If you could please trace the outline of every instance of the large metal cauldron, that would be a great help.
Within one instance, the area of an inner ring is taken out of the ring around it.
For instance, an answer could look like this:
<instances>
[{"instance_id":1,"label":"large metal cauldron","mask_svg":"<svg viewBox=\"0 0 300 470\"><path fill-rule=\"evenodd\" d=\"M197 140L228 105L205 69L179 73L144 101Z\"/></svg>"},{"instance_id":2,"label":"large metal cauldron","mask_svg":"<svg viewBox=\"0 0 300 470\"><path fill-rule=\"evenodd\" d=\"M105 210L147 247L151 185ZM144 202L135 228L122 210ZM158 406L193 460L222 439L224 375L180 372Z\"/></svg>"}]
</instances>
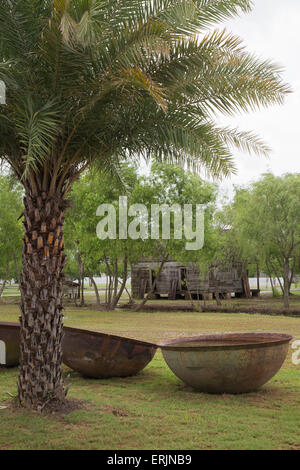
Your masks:
<instances>
[{"instance_id":1,"label":"large metal cauldron","mask_svg":"<svg viewBox=\"0 0 300 470\"><path fill-rule=\"evenodd\" d=\"M69 367L87 377L101 378L116 377L123 377L137 374L140 371L152 360L157 349L157 345L137 340L101 333L73 328L64 327L64 333L62 346L63 354L63 362ZM0 322L0 365L8 367L19 365L20 329L19 323L10 323Z\"/></svg>"},{"instance_id":2,"label":"large metal cauldron","mask_svg":"<svg viewBox=\"0 0 300 470\"><path fill-rule=\"evenodd\" d=\"M186 384L202 392L213 393L242 393L256 390L267 382L275 375L282 365L286 357L292 336L286 334L268 333L229 333L227 334L216 334L186 338L180 338L160 343L164 358L172 371Z\"/></svg>"},{"instance_id":3,"label":"large metal cauldron","mask_svg":"<svg viewBox=\"0 0 300 470\"><path fill-rule=\"evenodd\" d=\"M20 331L18 323L0 322L0 365L8 367L18 366L19 362L19 357L20 337L19 339Z\"/></svg>"},{"instance_id":4,"label":"large metal cauldron","mask_svg":"<svg viewBox=\"0 0 300 470\"><path fill-rule=\"evenodd\" d=\"M88 377L98 378L121 377L135 375L144 368L153 358L157 348L157 345L133 339L91 331L72 328L64 327L63 348L63 362L72 369Z\"/></svg>"}]
</instances>

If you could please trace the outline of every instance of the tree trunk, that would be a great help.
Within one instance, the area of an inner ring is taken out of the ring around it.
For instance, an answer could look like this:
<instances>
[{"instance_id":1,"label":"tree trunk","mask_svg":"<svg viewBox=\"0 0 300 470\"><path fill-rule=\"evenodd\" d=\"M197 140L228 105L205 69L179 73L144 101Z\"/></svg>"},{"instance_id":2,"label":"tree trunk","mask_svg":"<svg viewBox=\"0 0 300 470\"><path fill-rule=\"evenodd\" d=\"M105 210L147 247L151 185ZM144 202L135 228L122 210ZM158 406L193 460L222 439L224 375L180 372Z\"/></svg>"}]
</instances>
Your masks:
<instances>
[{"instance_id":1,"label":"tree trunk","mask_svg":"<svg viewBox=\"0 0 300 470\"><path fill-rule=\"evenodd\" d=\"M1 298L5 289L6 284L8 279L9 273L9 264L8 262L6 266L5 279L3 279L3 283L0 289L0 298Z\"/></svg>"},{"instance_id":2,"label":"tree trunk","mask_svg":"<svg viewBox=\"0 0 300 470\"><path fill-rule=\"evenodd\" d=\"M113 279L111 275L109 275L108 293L107 298L107 308L109 309L111 304L112 296L112 291Z\"/></svg>"},{"instance_id":3,"label":"tree trunk","mask_svg":"<svg viewBox=\"0 0 300 470\"><path fill-rule=\"evenodd\" d=\"M273 279L271 274L269 274L270 281L272 292L273 294L274 290L274 286Z\"/></svg>"},{"instance_id":4,"label":"tree trunk","mask_svg":"<svg viewBox=\"0 0 300 470\"><path fill-rule=\"evenodd\" d=\"M213 269L212 268L211 275L215 288L214 290L214 294L217 306L221 307L220 306L222 305L220 297L220 293L218 287L218 282L215 275L215 270Z\"/></svg>"},{"instance_id":5,"label":"tree trunk","mask_svg":"<svg viewBox=\"0 0 300 470\"><path fill-rule=\"evenodd\" d=\"M16 279L18 286L20 283L20 272L17 259L15 253L13 253L13 258L15 267L16 275Z\"/></svg>"},{"instance_id":6,"label":"tree trunk","mask_svg":"<svg viewBox=\"0 0 300 470\"><path fill-rule=\"evenodd\" d=\"M257 289L260 290L260 268L258 262L257 265Z\"/></svg>"},{"instance_id":7,"label":"tree trunk","mask_svg":"<svg viewBox=\"0 0 300 470\"><path fill-rule=\"evenodd\" d=\"M118 260L116 257L114 264L114 295L113 293L114 298L116 298L118 293ZM114 304L114 299L113 302Z\"/></svg>"},{"instance_id":8,"label":"tree trunk","mask_svg":"<svg viewBox=\"0 0 300 470\"><path fill-rule=\"evenodd\" d=\"M108 277L106 274L106 279L105 294L105 303L107 306L108 300Z\"/></svg>"},{"instance_id":9,"label":"tree trunk","mask_svg":"<svg viewBox=\"0 0 300 470\"><path fill-rule=\"evenodd\" d=\"M41 410L52 399L62 401L65 396L62 374L62 351L61 346L63 330L62 318L63 274L63 268L65 263L63 229L66 203L60 196L49 198L44 193L38 197L33 197L27 193L24 199L24 225L25 235L23 239L22 272L20 287L21 297L21 314L20 321L21 325L20 340L20 362L18 388L18 396L22 405Z\"/></svg>"},{"instance_id":10,"label":"tree trunk","mask_svg":"<svg viewBox=\"0 0 300 470\"><path fill-rule=\"evenodd\" d=\"M83 307L85 306L85 302L84 289L84 275L82 272L81 289L81 299L80 306Z\"/></svg>"},{"instance_id":11,"label":"tree trunk","mask_svg":"<svg viewBox=\"0 0 300 470\"><path fill-rule=\"evenodd\" d=\"M273 271L277 279L283 295L284 295L284 284L283 286L278 272L275 268L273 264L272 264L270 260L270 264Z\"/></svg>"},{"instance_id":12,"label":"tree trunk","mask_svg":"<svg viewBox=\"0 0 300 470\"><path fill-rule=\"evenodd\" d=\"M88 273L91 284L92 285L93 285L96 297L96 302L97 306L100 306L101 302L100 301L100 297L98 288L93 276L90 270L88 268Z\"/></svg>"},{"instance_id":13,"label":"tree trunk","mask_svg":"<svg viewBox=\"0 0 300 470\"><path fill-rule=\"evenodd\" d=\"M110 266L108 258L104 255L105 264L106 264L108 278L109 280L107 284L106 285L106 307L109 311L110 310L112 299L113 278L113 275L112 270Z\"/></svg>"},{"instance_id":14,"label":"tree trunk","mask_svg":"<svg viewBox=\"0 0 300 470\"><path fill-rule=\"evenodd\" d=\"M130 293L126 287L126 282L124 288L124 289L128 296L129 302L130 305L134 305L135 303ZM119 282L121 284L122 284L120 280Z\"/></svg>"},{"instance_id":15,"label":"tree trunk","mask_svg":"<svg viewBox=\"0 0 300 470\"><path fill-rule=\"evenodd\" d=\"M84 307L85 306L84 289L84 263L82 259L81 255L78 250L77 256L79 269L80 287L80 307Z\"/></svg>"},{"instance_id":16,"label":"tree trunk","mask_svg":"<svg viewBox=\"0 0 300 470\"><path fill-rule=\"evenodd\" d=\"M284 261L283 273L284 285L284 306L285 308L289 308L289 296L290 284L289 280L290 270L289 261L290 260L286 259Z\"/></svg>"},{"instance_id":17,"label":"tree trunk","mask_svg":"<svg viewBox=\"0 0 300 470\"><path fill-rule=\"evenodd\" d=\"M271 270L269 264L267 260L266 259L266 264L268 272L268 274L270 281L272 292L272 293L274 292L274 288L272 276Z\"/></svg>"},{"instance_id":18,"label":"tree trunk","mask_svg":"<svg viewBox=\"0 0 300 470\"><path fill-rule=\"evenodd\" d=\"M116 307L124 291L126 284L127 280L128 268L128 259L127 254L124 259L124 268L123 277L120 288L116 295L114 296L111 307L111 310L114 310ZM117 277L117 281L119 284L119 281Z\"/></svg>"},{"instance_id":19,"label":"tree trunk","mask_svg":"<svg viewBox=\"0 0 300 470\"><path fill-rule=\"evenodd\" d=\"M141 310L149 299L152 294L154 293L158 278L163 269L164 265L168 259L169 255L167 254L162 260L160 265L159 268L158 272L154 281L151 289L147 295L140 304L138 304L136 308L135 307L134 312L138 312L141 311Z\"/></svg>"},{"instance_id":20,"label":"tree trunk","mask_svg":"<svg viewBox=\"0 0 300 470\"><path fill-rule=\"evenodd\" d=\"M214 293L217 306L220 306L218 307L222 306L221 299L220 300L219 290L215 290L215 292Z\"/></svg>"},{"instance_id":21,"label":"tree trunk","mask_svg":"<svg viewBox=\"0 0 300 470\"><path fill-rule=\"evenodd\" d=\"M294 295L291 293L291 289L292 285L295 272L296 266L296 260L294 257L293 262L293 264L291 270L291 272L289 278L289 296Z\"/></svg>"}]
</instances>

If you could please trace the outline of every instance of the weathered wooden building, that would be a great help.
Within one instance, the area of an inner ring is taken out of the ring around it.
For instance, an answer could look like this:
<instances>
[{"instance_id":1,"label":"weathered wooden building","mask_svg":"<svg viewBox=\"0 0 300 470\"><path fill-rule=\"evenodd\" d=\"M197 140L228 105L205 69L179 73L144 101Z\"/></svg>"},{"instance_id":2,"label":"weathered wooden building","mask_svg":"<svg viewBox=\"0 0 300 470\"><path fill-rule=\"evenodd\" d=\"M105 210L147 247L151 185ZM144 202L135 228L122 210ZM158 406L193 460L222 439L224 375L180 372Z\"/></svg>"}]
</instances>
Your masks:
<instances>
[{"instance_id":1,"label":"weathered wooden building","mask_svg":"<svg viewBox=\"0 0 300 470\"><path fill-rule=\"evenodd\" d=\"M247 273L243 272L241 263L230 267L214 267L202 269L197 264L190 264L187 266L181 263L170 260L165 263L161 272L157 277L160 262L153 260L148 261L146 260L133 265L131 269L131 286L133 298L140 299L144 298L145 294L151 292L154 282L156 281L153 293L154 297L158 298L165 295L170 299L183 298L181 297L189 298L190 295L195 298L201 298L210 297L216 292L223 296L233 293L237 296L249 295L247 287Z\"/></svg>"},{"instance_id":2,"label":"weathered wooden building","mask_svg":"<svg viewBox=\"0 0 300 470\"><path fill-rule=\"evenodd\" d=\"M80 284L76 282L69 280L64 280L63 283L63 293L64 297L71 299L76 299L80 298Z\"/></svg>"}]
</instances>

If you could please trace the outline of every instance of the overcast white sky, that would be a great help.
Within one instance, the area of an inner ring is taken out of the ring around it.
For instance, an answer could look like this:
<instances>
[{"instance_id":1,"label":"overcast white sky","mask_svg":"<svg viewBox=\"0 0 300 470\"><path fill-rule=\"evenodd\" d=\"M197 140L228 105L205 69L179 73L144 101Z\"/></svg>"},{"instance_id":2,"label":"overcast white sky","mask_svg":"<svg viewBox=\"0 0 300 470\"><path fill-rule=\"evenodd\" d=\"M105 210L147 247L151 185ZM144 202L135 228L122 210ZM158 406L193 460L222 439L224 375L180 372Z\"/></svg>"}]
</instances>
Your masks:
<instances>
[{"instance_id":1,"label":"overcast white sky","mask_svg":"<svg viewBox=\"0 0 300 470\"><path fill-rule=\"evenodd\" d=\"M226 28L243 38L248 50L255 53L260 57L272 59L284 67L284 78L292 87L294 93L287 97L284 105L273 107L250 114L232 118L225 121L244 130L252 130L261 136L272 149L272 153L269 159L263 157L251 156L237 152L234 153L239 173L231 179L221 183L222 192L232 195L233 184L246 184L259 178L261 174L269 170L278 175L288 172L300 172L299 131L300 95L300 0L255 0L255 5L252 12L235 19L226 24Z\"/></svg>"}]
</instances>

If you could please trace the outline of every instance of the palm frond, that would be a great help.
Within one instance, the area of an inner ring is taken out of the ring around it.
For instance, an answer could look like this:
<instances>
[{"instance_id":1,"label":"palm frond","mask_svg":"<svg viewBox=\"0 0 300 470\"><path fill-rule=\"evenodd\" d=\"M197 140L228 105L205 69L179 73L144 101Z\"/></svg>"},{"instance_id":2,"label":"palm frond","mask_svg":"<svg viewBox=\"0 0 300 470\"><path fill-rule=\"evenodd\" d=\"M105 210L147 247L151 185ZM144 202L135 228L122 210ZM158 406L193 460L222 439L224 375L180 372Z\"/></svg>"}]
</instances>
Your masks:
<instances>
[{"instance_id":1,"label":"palm frond","mask_svg":"<svg viewBox=\"0 0 300 470\"><path fill-rule=\"evenodd\" d=\"M154 153L160 158L185 164L197 171L202 167L215 176L226 176L235 170L232 154L232 147L265 155L269 150L258 137L250 133L228 128L223 129L216 125L216 113L234 114L281 103L290 89L282 80L280 67L267 60L262 60L247 52L240 38L223 30L206 31L221 21L250 10L252 2L247 0L15 0L0 0L0 78L7 86L7 104L0 112L0 158L10 162L18 175L24 175L23 183L32 186L26 175L34 174L35 182L43 181L43 186L51 192L69 187L74 179L95 159L103 166L114 165L122 156L136 160L141 154L148 158Z\"/></svg>"},{"instance_id":2,"label":"palm frond","mask_svg":"<svg viewBox=\"0 0 300 470\"><path fill-rule=\"evenodd\" d=\"M23 109L19 107L16 119L16 127L20 145L22 152L22 159L24 163L24 175L25 179L28 174L29 169L37 170L38 165L43 165L44 161L51 155L55 141L59 135L60 131L59 126L59 116L57 110L54 109L53 103L48 103L39 109L35 109L34 103L31 101L25 101Z\"/></svg>"}]
</instances>

